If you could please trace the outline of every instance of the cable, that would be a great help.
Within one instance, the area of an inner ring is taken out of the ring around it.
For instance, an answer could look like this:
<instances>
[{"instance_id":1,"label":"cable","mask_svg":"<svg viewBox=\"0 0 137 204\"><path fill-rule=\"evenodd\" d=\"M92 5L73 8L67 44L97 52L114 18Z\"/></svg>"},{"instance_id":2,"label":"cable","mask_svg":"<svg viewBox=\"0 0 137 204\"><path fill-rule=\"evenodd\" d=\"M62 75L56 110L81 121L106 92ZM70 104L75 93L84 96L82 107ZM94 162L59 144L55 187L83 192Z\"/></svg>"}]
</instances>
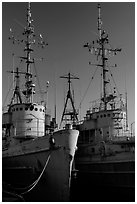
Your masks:
<instances>
[{"instance_id":1,"label":"cable","mask_svg":"<svg viewBox=\"0 0 137 204\"><path fill-rule=\"evenodd\" d=\"M6 96L4 101L3 106L3 108L5 104L8 96L12 88L10 87L12 87L15 80L13 81L12 82L10 86L9 90Z\"/></svg>"},{"instance_id":2,"label":"cable","mask_svg":"<svg viewBox=\"0 0 137 204\"><path fill-rule=\"evenodd\" d=\"M38 83L39 88L41 96L41 101L44 101L42 93L42 91L39 80L36 67L35 62L34 60L34 67L36 75L36 76Z\"/></svg>"},{"instance_id":3,"label":"cable","mask_svg":"<svg viewBox=\"0 0 137 204\"><path fill-rule=\"evenodd\" d=\"M116 83L114 79L113 75L109 66L108 66L110 73L110 74L115 85L116 89L118 93L118 95L120 95L119 91L116 85Z\"/></svg>"},{"instance_id":4,"label":"cable","mask_svg":"<svg viewBox=\"0 0 137 204\"><path fill-rule=\"evenodd\" d=\"M85 97L90 86L92 81L93 80L98 68L98 66L97 66L95 71L90 81L86 90L84 94L78 107L79 110L81 107L81 105Z\"/></svg>"}]
</instances>

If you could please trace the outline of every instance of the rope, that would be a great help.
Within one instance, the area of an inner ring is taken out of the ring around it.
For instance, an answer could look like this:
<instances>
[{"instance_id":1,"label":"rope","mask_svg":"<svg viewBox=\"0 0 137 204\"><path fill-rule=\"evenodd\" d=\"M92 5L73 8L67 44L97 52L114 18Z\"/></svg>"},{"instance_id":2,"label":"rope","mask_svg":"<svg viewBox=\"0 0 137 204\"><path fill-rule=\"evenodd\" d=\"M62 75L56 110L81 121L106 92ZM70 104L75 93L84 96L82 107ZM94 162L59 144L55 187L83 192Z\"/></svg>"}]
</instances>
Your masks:
<instances>
[{"instance_id":1,"label":"rope","mask_svg":"<svg viewBox=\"0 0 137 204\"><path fill-rule=\"evenodd\" d=\"M23 195L29 192L37 185L43 174L49 162L51 155L50 153L48 157L48 158L41 173L37 180L33 182L33 183L26 187L22 188L17 188L13 187L11 188L17 191L21 191L21 190L25 192L21 192L20 195Z\"/></svg>"},{"instance_id":2,"label":"rope","mask_svg":"<svg viewBox=\"0 0 137 204\"><path fill-rule=\"evenodd\" d=\"M7 194L7 195L16 197L17 198L23 200L21 201L25 201L23 197L20 195L16 194L16 193L3 190L3 193ZM8 201L3 201L6 202Z\"/></svg>"},{"instance_id":3,"label":"rope","mask_svg":"<svg viewBox=\"0 0 137 204\"><path fill-rule=\"evenodd\" d=\"M25 194L29 192L37 185L45 170L47 166L50 159L51 155L49 155L47 160L41 173L39 177L34 183L29 186L30 188L26 191L22 193L21 194L21 195ZM32 187L31 188L31 186L32 186Z\"/></svg>"}]
</instances>

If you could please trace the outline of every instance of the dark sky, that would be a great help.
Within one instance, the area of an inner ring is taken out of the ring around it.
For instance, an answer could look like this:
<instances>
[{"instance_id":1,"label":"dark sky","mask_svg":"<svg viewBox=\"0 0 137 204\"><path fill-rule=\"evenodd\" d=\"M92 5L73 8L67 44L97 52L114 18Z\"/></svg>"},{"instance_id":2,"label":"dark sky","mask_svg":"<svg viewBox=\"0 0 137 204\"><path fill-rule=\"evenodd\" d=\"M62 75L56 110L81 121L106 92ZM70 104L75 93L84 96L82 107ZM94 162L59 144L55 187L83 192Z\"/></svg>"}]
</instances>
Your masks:
<instances>
[{"instance_id":1,"label":"dark sky","mask_svg":"<svg viewBox=\"0 0 137 204\"><path fill-rule=\"evenodd\" d=\"M37 71L42 89L46 89L46 81L50 81L48 99L48 105L53 116L54 112L53 110L55 94L55 80L56 82L56 92L57 110L58 122L60 120L64 104L64 94L66 94L67 85L65 80L58 78L62 75L64 75L70 72L80 78L80 80L76 80L72 83L75 90L75 103L77 109L96 68L88 64L89 60L95 63L95 57L89 54L87 50L82 47L85 42L91 42L92 40L96 40L98 31L97 30L97 21L98 15L97 2L46 2L34 2L31 4L32 10L32 17L34 21L35 30L37 34L41 33L47 40L49 45L44 49L36 48L37 53L36 58L43 57L45 61L41 62L37 61L36 64ZM125 93L125 83L127 88L128 98L128 103L129 123L131 124L135 119L135 2L101 2L101 15L103 23L103 27L108 34L110 44L115 48L122 48L122 52L115 56L110 58L109 64L112 65L117 64L117 68L111 68L119 92L123 94ZM2 5L2 92L2 99L3 103L7 104L10 96L5 100L12 78L6 71L12 70L12 53L14 52L16 56L22 55L23 46L13 45L11 41L7 39L10 35L10 28L12 28L16 36L20 37L19 34L23 31L23 27L26 23L26 15L27 3L19 2L3 2ZM85 114L87 109L89 108L90 102L100 97L100 70L98 70L94 79L89 88L81 107L81 118ZM19 65L19 59L20 58L15 58L15 69L18 65L23 71L23 65Z\"/></svg>"}]
</instances>

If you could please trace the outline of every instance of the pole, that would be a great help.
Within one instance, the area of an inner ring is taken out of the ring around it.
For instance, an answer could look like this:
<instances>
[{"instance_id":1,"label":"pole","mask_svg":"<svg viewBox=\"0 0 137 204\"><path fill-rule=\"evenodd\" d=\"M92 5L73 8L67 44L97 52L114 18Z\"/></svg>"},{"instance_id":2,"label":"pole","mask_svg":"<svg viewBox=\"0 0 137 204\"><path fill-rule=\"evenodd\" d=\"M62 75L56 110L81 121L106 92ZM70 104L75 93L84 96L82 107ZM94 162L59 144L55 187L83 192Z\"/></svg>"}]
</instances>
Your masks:
<instances>
[{"instance_id":1,"label":"pole","mask_svg":"<svg viewBox=\"0 0 137 204\"><path fill-rule=\"evenodd\" d=\"M49 85L49 81L47 81L46 84L46 110L48 107L48 91Z\"/></svg>"}]
</instances>

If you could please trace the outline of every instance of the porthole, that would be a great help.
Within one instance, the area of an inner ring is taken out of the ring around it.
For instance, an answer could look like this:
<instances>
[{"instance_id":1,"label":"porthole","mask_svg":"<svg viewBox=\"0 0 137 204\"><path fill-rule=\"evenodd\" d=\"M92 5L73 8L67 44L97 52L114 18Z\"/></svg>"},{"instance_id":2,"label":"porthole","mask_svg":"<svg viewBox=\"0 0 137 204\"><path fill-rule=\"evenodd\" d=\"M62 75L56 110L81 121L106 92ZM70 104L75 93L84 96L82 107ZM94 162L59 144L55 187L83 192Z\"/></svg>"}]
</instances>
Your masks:
<instances>
[{"instance_id":1,"label":"porthole","mask_svg":"<svg viewBox=\"0 0 137 204\"><path fill-rule=\"evenodd\" d=\"M31 112L34 108L33 104L31 107L30 105L30 107Z\"/></svg>"},{"instance_id":2,"label":"porthole","mask_svg":"<svg viewBox=\"0 0 137 204\"><path fill-rule=\"evenodd\" d=\"M16 111L18 111L18 108L16 108Z\"/></svg>"},{"instance_id":3,"label":"porthole","mask_svg":"<svg viewBox=\"0 0 137 204\"><path fill-rule=\"evenodd\" d=\"M40 112L42 112L42 109L40 107Z\"/></svg>"},{"instance_id":4,"label":"porthole","mask_svg":"<svg viewBox=\"0 0 137 204\"><path fill-rule=\"evenodd\" d=\"M38 108L35 108L35 111L38 111Z\"/></svg>"},{"instance_id":5,"label":"porthole","mask_svg":"<svg viewBox=\"0 0 137 204\"><path fill-rule=\"evenodd\" d=\"M24 109L21 107L20 110L21 111Z\"/></svg>"},{"instance_id":6,"label":"porthole","mask_svg":"<svg viewBox=\"0 0 137 204\"><path fill-rule=\"evenodd\" d=\"M28 109L26 106L25 108L26 112Z\"/></svg>"}]
</instances>

